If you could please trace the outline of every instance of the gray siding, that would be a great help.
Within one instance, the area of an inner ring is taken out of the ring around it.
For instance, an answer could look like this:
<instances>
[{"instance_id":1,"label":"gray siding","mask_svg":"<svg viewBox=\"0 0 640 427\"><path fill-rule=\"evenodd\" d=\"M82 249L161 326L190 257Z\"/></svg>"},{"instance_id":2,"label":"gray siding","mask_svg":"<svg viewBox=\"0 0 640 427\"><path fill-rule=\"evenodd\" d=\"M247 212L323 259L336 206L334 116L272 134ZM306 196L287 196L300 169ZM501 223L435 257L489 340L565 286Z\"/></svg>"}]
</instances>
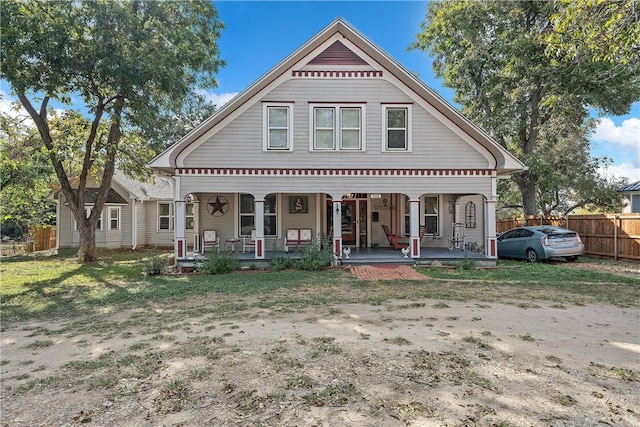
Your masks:
<instances>
[{"instance_id":1,"label":"gray siding","mask_svg":"<svg viewBox=\"0 0 640 427\"><path fill-rule=\"evenodd\" d=\"M487 159L404 93L387 81L379 79L292 79L277 87L259 100L190 154L185 160L185 167L261 167L282 168L289 167L320 168L334 167L341 168L381 168L488 168ZM365 133L366 152L309 152L309 102L366 102ZM262 101L294 102L294 152L263 152ZM407 103L412 102L412 153L390 153L381 151L383 126L382 119L382 103Z\"/></svg>"}]
</instances>

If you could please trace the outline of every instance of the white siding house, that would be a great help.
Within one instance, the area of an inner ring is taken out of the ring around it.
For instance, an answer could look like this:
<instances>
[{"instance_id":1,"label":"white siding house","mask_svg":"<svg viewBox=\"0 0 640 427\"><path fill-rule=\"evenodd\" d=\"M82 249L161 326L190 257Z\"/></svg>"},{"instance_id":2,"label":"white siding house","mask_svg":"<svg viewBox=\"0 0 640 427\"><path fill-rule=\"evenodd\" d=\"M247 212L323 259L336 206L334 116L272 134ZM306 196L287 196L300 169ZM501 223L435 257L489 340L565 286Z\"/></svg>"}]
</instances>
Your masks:
<instances>
[{"instance_id":1,"label":"white siding house","mask_svg":"<svg viewBox=\"0 0 640 427\"><path fill-rule=\"evenodd\" d=\"M169 216L165 223L161 224L159 207L164 205L171 215L173 208L173 179L159 176L154 183L143 183L129 177L117 169L112 180L112 187L109 192L96 233L96 246L107 248L134 248L145 245L171 247L174 239L173 217ZM58 190L52 194L52 199L57 202L57 216L56 227L57 247L79 247L79 236L75 220L62 191ZM85 210L89 213L93 206L97 189L99 186L97 182L93 181L88 184L85 196Z\"/></svg>"},{"instance_id":2,"label":"white siding house","mask_svg":"<svg viewBox=\"0 0 640 427\"><path fill-rule=\"evenodd\" d=\"M406 239L413 259L449 238L455 224L464 227L466 241L483 250L488 258L495 258L495 208L497 180L523 169L523 164L418 79L342 19L337 19L183 138L152 161L149 166L159 172L173 176L174 184L176 260L185 257L192 240L185 225L191 222L187 204L195 202L195 234L215 228L222 241L256 234L255 259L264 259L266 249L283 247L287 230L304 228L331 237L335 254L340 255L344 246L359 248L390 245L381 225ZM420 229L427 226L426 238L420 239Z\"/></svg>"},{"instance_id":3,"label":"white siding house","mask_svg":"<svg viewBox=\"0 0 640 427\"><path fill-rule=\"evenodd\" d=\"M635 182L627 185L617 190L622 194L628 201L623 209L623 213L640 213L640 180Z\"/></svg>"}]
</instances>

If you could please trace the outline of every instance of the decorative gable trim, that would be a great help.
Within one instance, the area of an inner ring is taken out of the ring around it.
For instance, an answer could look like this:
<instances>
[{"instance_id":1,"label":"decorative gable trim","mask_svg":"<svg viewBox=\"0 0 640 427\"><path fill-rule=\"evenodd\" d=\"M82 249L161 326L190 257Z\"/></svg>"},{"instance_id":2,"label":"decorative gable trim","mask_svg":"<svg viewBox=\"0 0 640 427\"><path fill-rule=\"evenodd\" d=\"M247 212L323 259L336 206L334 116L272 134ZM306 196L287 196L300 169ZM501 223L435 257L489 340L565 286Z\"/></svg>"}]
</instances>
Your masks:
<instances>
[{"instance_id":1,"label":"decorative gable trim","mask_svg":"<svg viewBox=\"0 0 640 427\"><path fill-rule=\"evenodd\" d=\"M292 70L292 77L315 78L381 78L383 75L383 71L357 70Z\"/></svg>"},{"instance_id":2,"label":"decorative gable trim","mask_svg":"<svg viewBox=\"0 0 640 427\"><path fill-rule=\"evenodd\" d=\"M368 65L368 63L342 43L339 41L335 41L335 42L309 62L310 65Z\"/></svg>"},{"instance_id":3,"label":"decorative gable trim","mask_svg":"<svg viewBox=\"0 0 640 427\"><path fill-rule=\"evenodd\" d=\"M298 177L303 176L367 177L392 176L400 177L413 176L439 176L456 177L485 176L496 177L496 171L488 169L339 169L311 168L307 169L303 168L176 168L175 174L181 176L278 176L283 177L294 176Z\"/></svg>"}]
</instances>

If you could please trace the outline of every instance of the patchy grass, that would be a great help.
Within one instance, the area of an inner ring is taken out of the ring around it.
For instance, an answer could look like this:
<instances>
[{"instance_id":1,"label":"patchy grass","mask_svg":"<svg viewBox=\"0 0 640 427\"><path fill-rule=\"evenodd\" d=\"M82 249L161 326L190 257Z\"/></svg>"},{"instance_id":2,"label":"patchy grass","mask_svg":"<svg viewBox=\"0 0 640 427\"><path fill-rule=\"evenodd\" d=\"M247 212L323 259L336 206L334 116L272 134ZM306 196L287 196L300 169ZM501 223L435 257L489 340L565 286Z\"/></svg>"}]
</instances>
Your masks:
<instances>
[{"instance_id":1,"label":"patchy grass","mask_svg":"<svg viewBox=\"0 0 640 427\"><path fill-rule=\"evenodd\" d=\"M78 264L73 253L67 252L5 257L0 265L3 284L0 293L3 320L89 316L112 313L124 309L146 308L150 304L189 303L190 307L185 317L207 313L216 316L225 316L258 307L283 313L300 311L306 307L355 302L379 305L396 299L415 300L429 298L442 301L432 308L447 308L446 300L478 300L486 302L500 301L515 304L526 304L527 309L537 307L536 303L522 303L523 300L550 300L557 308L594 303L605 303L628 307L640 305L640 279L615 274L607 269L598 271L576 268L581 263L543 263L531 264L514 261L500 261L497 269L452 269L418 268L429 277L429 281L406 281L399 287L395 281L359 282L345 269L332 269L315 272L292 270L212 275L169 275L149 277L143 274L143 263L160 252L152 250L122 251L99 251L100 262L84 265ZM398 308L421 308L421 303L407 303ZM254 299L251 303L238 302L236 298L249 296ZM202 305L193 305L192 298L202 299ZM206 304L206 298L215 298L216 305Z\"/></svg>"}]
</instances>

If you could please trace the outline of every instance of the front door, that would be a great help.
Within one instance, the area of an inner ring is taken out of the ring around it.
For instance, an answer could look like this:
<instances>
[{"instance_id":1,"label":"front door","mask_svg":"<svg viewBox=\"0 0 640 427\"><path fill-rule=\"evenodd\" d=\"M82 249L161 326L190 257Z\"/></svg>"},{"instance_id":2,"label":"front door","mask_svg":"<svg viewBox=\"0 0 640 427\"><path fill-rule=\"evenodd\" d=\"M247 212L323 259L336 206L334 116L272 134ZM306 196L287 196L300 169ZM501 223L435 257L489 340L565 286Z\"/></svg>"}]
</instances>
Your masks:
<instances>
[{"instance_id":1,"label":"front door","mask_svg":"<svg viewBox=\"0 0 640 427\"><path fill-rule=\"evenodd\" d=\"M355 246L357 233L356 224L356 200L343 200L341 210L341 221L343 246Z\"/></svg>"}]
</instances>

